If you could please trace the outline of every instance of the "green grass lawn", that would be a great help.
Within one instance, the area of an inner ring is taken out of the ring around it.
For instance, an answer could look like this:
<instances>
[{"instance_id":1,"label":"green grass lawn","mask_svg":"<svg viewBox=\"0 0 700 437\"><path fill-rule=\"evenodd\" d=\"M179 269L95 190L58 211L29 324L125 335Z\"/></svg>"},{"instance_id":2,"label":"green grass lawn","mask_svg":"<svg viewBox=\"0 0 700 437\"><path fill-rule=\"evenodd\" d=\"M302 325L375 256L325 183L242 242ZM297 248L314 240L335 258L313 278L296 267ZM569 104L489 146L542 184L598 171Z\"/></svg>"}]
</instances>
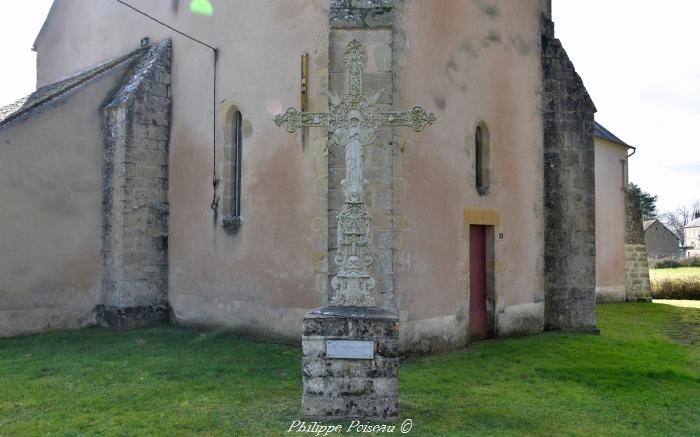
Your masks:
<instances>
[{"instance_id":1,"label":"green grass lawn","mask_svg":"<svg viewBox=\"0 0 700 437\"><path fill-rule=\"evenodd\" d=\"M600 336L551 334L484 342L460 351L406 361L401 368L401 420L413 418L412 436L475 435L584 435L700 435L700 309L651 304L619 304L598 306ZM301 385L300 348L251 342L222 335L175 328L144 329L121 333L95 328L0 340L0 436L154 435L159 436L224 435L284 435L292 420L299 418Z\"/></svg>"},{"instance_id":2,"label":"green grass lawn","mask_svg":"<svg viewBox=\"0 0 700 437\"><path fill-rule=\"evenodd\" d=\"M691 277L691 276L700 277L700 267L677 267L679 268L655 269L650 269L649 271L651 280L660 279L681 279Z\"/></svg>"}]
</instances>

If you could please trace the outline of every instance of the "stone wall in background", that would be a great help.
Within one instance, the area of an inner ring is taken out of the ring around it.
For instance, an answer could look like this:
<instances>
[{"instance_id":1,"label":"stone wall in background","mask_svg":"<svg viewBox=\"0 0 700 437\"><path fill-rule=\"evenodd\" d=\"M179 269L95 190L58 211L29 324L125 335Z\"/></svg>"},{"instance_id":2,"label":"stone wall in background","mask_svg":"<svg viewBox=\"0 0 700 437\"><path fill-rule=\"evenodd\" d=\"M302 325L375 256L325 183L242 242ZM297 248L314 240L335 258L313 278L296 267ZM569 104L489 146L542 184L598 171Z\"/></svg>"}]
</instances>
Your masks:
<instances>
[{"instance_id":1,"label":"stone wall in background","mask_svg":"<svg viewBox=\"0 0 700 437\"><path fill-rule=\"evenodd\" d=\"M595 107L559 40L554 37L554 23L548 18L542 17L543 114L544 125L545 271L545 329L578 330L588 331L596 329L595 298L595 193L593 128Z\"/></svg>"},{"instance_id":2,"label":"stone wall in background","mask_svg":"<svg viewBox=\"0 0 700 437\"><path fill-rule=\"evenodd\" d=\"M659 221L657 220L647 227L648 228L644 231L644 235L648 258L657 258L678 257L682 255L678 238L667 228Z\"/></svg>"},{"instance_id":3,"label":"stone wall in background","mask_svg":"<svg viewBox=\"0 0 700 437\"><path fill-rule=\"evenodd\" d=\"M640 197L626 191L625 200L625 275L626 297L626 301L650 301L651 297L649 276L647 251L644 233Z\"/></svg>"},{"instance_id":4,"label":"stone wall in background","mask_svg":"<svg viewBox=\"0 0 700 437\"><path fill-rule=\"evenodd\" d=\"M168 159L170 124L171 40L165 40L149 49L127 77L104 109L105 148L103 170L103 257L102 306L98 309L97 320L99 325L117 328L131 327L166 320L168 313Z\"/></svg>"}]
</instances>

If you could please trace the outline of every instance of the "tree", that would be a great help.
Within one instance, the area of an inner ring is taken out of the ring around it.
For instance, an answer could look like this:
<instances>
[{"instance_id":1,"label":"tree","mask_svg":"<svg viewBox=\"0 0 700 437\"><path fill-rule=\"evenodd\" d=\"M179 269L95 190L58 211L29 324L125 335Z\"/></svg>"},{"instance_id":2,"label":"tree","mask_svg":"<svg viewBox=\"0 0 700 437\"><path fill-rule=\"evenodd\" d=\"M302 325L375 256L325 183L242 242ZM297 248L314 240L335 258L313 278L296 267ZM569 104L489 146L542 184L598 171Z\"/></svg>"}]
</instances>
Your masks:
<instances>
[{"instance_id":1,"label":"tree","mask_svg":"<svg viewBox=\"0 0 700 437\"><path fill-rule=\"evenodd\" d=\"M667 211L659 215L659 219L668 227L673 231L680 240L682 246L685 246L684 231L684 227L691 221L700 216L700 198L689 205L683 205L672 211Z\"/></svg>"},{"instance_id":2,"label":"tree","mask_svg":"<svg viewBox=\"0 0 700 437\"><path fill-rule=\"evenodd\" d=\"M643 190L635 183L629 183L628 187L628 191L632 194L640 197L640 201L643 220L651 220L656 218L658 213L656 207L656 202L659 196L652 196L650 193Z\"/></svg>"}]
</instances>

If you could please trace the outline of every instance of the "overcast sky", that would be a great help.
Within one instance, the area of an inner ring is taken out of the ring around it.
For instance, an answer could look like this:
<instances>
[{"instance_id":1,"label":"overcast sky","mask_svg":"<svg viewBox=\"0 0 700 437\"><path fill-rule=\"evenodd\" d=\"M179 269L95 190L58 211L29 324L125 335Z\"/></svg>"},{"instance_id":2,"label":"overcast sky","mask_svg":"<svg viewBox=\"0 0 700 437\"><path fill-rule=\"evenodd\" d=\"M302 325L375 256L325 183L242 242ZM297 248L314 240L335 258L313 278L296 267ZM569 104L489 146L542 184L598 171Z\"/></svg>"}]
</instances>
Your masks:
<instances>
[{"instance_id":1,"label":"overcast sky","mask_svg":"<svg viewBox=\"0 0 700 437\"><path fill-rule=\"evenodd\" d=\"M658 207L663 211L700 198L700 61L698 45L700 41L700 0L553 0L553 12L557 33L598 108L596 120L626 142L638 148L630 163L630 179L648 191L659 196ZM35 84L35 55L30 49L51 4L51 0L1 0L0 5L0 52L3 56L3 66L0 70L0 106L16 100L33 91ZM499 0L505 2L518 0Z\"/></svg>"},{"instance_id":2,"label":"overcast sky","mask_svg":"<svg viewBox=\"0 0 700 437\"><path fill-rule=\"evenodd\" d=\"M556 32L583 80L598 110L596 120L628 144L637 147L637 153L630 158L630 180L658 197L659 210L671 209L700 198L700 52L700 0L554 0L553 11Z\"/></svg>"}]
</instances>

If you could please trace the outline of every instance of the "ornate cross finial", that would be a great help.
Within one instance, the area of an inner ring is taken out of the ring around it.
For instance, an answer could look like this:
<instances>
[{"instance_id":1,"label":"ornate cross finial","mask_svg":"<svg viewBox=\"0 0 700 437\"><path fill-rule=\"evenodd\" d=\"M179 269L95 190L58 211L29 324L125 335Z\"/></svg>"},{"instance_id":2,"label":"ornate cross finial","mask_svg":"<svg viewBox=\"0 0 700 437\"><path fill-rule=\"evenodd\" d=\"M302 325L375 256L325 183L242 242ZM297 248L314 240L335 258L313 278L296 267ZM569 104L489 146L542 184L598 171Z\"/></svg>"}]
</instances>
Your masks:
<instances>
[{"instance_id":1,"label":"ornate cross finial","mask_svg":"<svg viewBox=\"0 0 700 437\"><path fill-rule=\"evenodd\" d=\"M340 272L330 281L335 292L330 301L331 305L348 306L375 306L371 293L376 281L371 276L368 269L372 262L370 242L370 216L363 198L367 182L363 176L363 159L365 147L375 141L378 129L382 126L407 126L419 131L436 120L435 116L416 105L409 111L381 111L378 102L383 90L367 94L363 92L362 74L368 59L366 49L355 39L348 44L344 57L347 72L345 90L341 97L331 91L327 92L329 103L329 113L302 112L290 107L285 114L276 115L274 122L279 126L284 126L290 134L302 127L328 127L331 142L345 147L346 178L341 181L345 198L343 209L338 216L338 251L335 260Z\"/></svg>"},{"instance_id":2,"label":"ornate cross finial","mask_svg":"<svg viewBox=\"0 0 700 437\"><path fill-rule=\"evenodd\" d=\"M365 48L356 40L354 40L349 43L346 53L344 55L344 62L346 66L348 74L347 75L346 94L361 94L362 88L362 74L367 62L367 54Z\"/></svg>"}]
</instances>

